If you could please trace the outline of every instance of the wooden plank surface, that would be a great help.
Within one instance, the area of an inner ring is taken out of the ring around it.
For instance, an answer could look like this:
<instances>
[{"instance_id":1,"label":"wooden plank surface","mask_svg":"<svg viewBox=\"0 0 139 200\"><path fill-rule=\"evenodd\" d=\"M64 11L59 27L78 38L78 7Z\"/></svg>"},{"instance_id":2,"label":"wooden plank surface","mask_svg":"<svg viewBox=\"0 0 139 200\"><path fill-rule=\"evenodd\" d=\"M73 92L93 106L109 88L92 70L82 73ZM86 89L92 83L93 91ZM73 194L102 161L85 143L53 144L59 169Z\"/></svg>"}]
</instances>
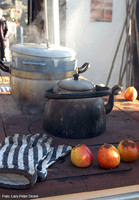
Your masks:
<instances>
[{"instance_id":1,"label":"wooden plank surface","mask_svg":"<svg viewBox=\"0 0 139 200\"><path fill-rule=\"evenodd\" d=\"M70 155L68 155L57 162L48 169L48 175L46 181L42 182L37 182L34 187L26 190L12 190L8 189L0 188L0 194L12 196L10 195L26 195L27 198L18 198L21 199L29 199L29 195L36 195L37 198L59 195L75 193L100 190L118 187L129 186L139 184L139 173L138 168L139 164L139 160L135 162L129 164L121 162L120 166L114 169L110 170L106 170L99 168L97 163L96 158L97 151L101 145L107 142L113 144L117 146L121 139L128 138L134 140L139 146L139 136L138 132L139 128L139 124L138 117L134 117L139 113L139 101L133 102L129 102L125 101L121 95L116 97L115 105L111 113L107 115L107 129L105 133L99 136L94 138L84 139L66 139L52 136L47 133L43 130L42 125L43 115L23 115L17 111L15 115L13 110L1 112L2 120L1 122L4 123L3 136L5 131L7 136L17 133L24 134L37 133L35 132L44 133L53 138L53 145L62 144L67 144L73 146L80 144L85 144L89 146L93 153L94 157L93 163L90 167L83 169L78 168L72 165L70 159ZM5 98L8 102L8 109L10 109L9 103L13 101L10 101L7 96ZM17 108L13 103L14 106L11 108ZM1 141L4 138L0 138ZM6 109L6 103L5 106Z\"/></svg>"},{"instance_id":2,"label":"wooden plank surface","mask_svg":"<svg viewBox=\"0 0 139 200\"><path fill-rule=\"evenodd\" d=\"M107 121L106 119L107 127L105 133L99 136L94 138L84 139L66 139L57 137L47 134L52 137L55 142L58 143L60 142L63 143L73 146L84 143L84 144L89 145L100 145L104 143L105 142L114 144L119 142L123 139L125 138L129 138L135 140L135 141L139 141L139 135L137 131L138 129L139 131L139 125L138 121L137 121L128 114L127 114L124 112L120 112L120 110L115 106L110 114L107 115ZM42 125L42 120L40 116L40 119L37 120L33 122L32 123L30 127L30 132L34 133L35 132L47 133L43 130Z\"/></svg>"},{"instance_id":3,"label":"wooden plank surface","mask_svg":"<svg viewBox=\"0 0 139 200\"><path fill-rule=\"evenodd\" d=\"M124 97L123 93L120 95L115 97L115 106L116 106L122 111L126 113L135 119L139 121L139 101L137 100L132 102L132 101L125 100Z\"/></svg>"},{"instance_id":4,"label":"wooden plank surface","mask_svg":"<svg viewBox=\"0 0 139 200\"><path fill-rule=\"evenodd\" d=\"M114 197L114 195L116 200L116 194L117 196L117 200L118 200L119 195L126 195L130 196L128 195L129 193L133 194L139 192L139 185L135 185L133 186L119 187L115 188L102 190L80 193L73 194L63 195L48 197L47 196L47 200L84 200L89 199L87 200L94 198L103 198L105 197L106 199L110 197ZM37 200L46 200L46 198L40 198ZM124 196L120 196L122 197Z\"/></svg>"}]
</instances>

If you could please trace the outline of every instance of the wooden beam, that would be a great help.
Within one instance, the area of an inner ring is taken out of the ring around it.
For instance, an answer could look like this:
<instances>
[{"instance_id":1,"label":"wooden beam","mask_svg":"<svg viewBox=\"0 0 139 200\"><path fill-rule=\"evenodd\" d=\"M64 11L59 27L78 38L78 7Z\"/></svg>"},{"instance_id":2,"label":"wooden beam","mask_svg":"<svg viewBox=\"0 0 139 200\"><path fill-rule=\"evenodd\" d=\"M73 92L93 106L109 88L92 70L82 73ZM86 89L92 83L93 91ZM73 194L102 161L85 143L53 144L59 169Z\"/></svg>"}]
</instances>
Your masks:
<instances>
[{"instance_id":1,"label":"wooden beam","mask_svg":"<svg viewBox=\"0 0 139 200\"><path fill-rule=\"evenodd\" d=\"M137 90L139 94L139 63L138 50L139 46L138 48L139 42L138 40L139 36L138 38L139 34L139 0L136 0L136 18L134 24L134 28L133 35L134 33L133 37L134 41L133 48L133 84L136 89L137 89ZM138 98L139 100L139 95Z\"/></svg>"}]
</instances>

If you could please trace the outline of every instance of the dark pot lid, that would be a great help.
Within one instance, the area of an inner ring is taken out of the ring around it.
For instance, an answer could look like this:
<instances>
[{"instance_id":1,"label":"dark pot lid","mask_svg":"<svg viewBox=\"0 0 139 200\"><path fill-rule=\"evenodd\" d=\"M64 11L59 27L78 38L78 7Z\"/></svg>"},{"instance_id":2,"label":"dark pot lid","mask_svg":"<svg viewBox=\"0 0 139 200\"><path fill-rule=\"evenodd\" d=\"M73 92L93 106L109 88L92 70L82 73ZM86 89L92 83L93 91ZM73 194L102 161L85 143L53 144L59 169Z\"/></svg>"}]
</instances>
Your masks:
<instances>
[{"instance_id":1,"label":"dark pot lid","mask_svg":"<svg viewBox=\"0 0 139 200\"><path fill-rule=\"evenodd\" d=\"M73 74L74 78L65 79L58 82L58 84L57 84L60 89L62 90L78 92L88 91L94 89L94 85L90 82L82 78L79 78L79 74L74 74L74 76Z\"/></svg>"},{"instance_id":2,"label":"dark pot lid","mask_svg":"<svg viewBox=\"0 0 139 200\"><path fill-rule=\"evenodd\" d=\"M61 46L50 45L50 47L48 47L44 44L25 43L21 44L17 44L12 46L11 49L12 52L24 55L39 57L52 58L75 58L76 55L75 51L69 48Z\"/></svg>"}]
</instances>

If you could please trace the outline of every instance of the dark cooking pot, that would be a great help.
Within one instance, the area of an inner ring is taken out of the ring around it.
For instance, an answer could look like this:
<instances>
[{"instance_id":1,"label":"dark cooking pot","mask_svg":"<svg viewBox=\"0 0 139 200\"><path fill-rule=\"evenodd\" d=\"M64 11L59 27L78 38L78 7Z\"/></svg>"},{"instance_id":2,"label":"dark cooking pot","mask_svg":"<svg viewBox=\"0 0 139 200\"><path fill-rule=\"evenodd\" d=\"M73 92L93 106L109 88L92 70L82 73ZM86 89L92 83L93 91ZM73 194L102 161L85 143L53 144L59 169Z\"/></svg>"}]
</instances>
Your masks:
<instances>
[{"instance_id":1,"label":"dark cooking pot","mask_svg":"<svg viewBox=\"0 0 139 200\"><path fill-rule=\"evenodd\" d=\"M56 88L47 91L45 95L47 99L45 107L43 122L43 126L46 131L51 134L59 137L70 138L85 138L94 137L99 135L105 132L106 128L106 115L112 110L114 101L114 95L115 91L121 89L117 84L111 89L107 87L95 86L90 82L86 80L78 78L78 74L74 74L74 78L71 78L59 81ZM102 97L109 95L109 102L105 105Z\"/></svg>"},{"instance_id":2,"label":"dark cooking pot","mask_svg":"<svg viewBox=\"0 0 139 200\"><path fill-rule=\"evenodd\" d=\"M49 47L44 44L39 44L26 43L22 44L17 44L12 46L11 51L12 55L12 59L10 67L5 66L0 60L0 68L4 71L10 73L10 84L11 92L12 96L21 107L24 113L35 114L42 112L44 110L45 102L45 91L55 86L59 80L73 77L73 73L82 73L88 69L90 63L84 63L81 67L77 68L77 61L75 57L76 55L75 51L71 49L66 47L50 45Z\"/></svg>"}]
</instances>

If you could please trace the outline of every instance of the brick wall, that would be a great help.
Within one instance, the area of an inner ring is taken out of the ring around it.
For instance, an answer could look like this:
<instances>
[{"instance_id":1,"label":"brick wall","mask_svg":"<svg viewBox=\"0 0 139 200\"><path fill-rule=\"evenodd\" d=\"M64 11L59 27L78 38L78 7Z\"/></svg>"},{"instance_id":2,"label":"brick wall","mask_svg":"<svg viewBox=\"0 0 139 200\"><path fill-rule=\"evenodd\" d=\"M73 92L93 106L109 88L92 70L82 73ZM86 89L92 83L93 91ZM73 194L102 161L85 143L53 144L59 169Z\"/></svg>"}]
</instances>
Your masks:
<instances>
[{"instance_id":1,"label":"brick wall","mask_svg":"<svg viewBox=\"0 0 139 200\"><path fill-rule=\"evenodd\" d=\"M91 0L91 4L90 15L92 23L94 21L98 21L111 22L112 20L112 14L113 0Z\"/></svg>"}]
</instances>

